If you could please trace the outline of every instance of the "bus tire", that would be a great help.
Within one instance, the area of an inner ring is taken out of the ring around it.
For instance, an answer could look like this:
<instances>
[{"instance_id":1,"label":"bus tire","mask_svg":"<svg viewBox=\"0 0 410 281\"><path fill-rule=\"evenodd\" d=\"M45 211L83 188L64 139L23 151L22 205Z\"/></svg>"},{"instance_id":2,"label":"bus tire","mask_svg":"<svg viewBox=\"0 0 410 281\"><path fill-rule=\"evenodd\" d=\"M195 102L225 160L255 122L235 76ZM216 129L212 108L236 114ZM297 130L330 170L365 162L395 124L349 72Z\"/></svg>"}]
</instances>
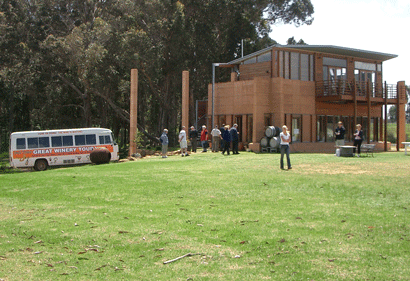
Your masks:
<instances>
[{"instance_id":1,"label":"bus tire","mask_svg":"<svg viewBox=\"0 0 410 281\"><path fill-rule=\"evenodd\" d=\"M46 160L44 159L40 159L35 162L34 169L37 171L43 171L47 170L48 166L48 164Z\"/></svg>"}]
</instances>

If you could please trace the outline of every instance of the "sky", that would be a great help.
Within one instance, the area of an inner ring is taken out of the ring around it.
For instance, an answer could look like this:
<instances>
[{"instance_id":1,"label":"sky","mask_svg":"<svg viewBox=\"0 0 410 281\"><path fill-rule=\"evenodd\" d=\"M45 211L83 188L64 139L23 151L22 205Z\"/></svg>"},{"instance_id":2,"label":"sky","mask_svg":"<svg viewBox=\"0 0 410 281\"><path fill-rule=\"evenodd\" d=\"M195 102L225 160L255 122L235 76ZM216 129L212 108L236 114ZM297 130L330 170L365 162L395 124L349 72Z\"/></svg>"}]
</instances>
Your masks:
<instances>
[{"instance_id":1,"label":"sky","mask_svg":"<svg viewBox=\"0 0 410 281\"><path fill-rule=\"evenodd\" d=\"M397 55L399 56L383 63L383 80L390 84L394 84L400 81L406 81L406 85L410 85L410 34L408 30L410 26L410 0L311 0L314 7L314 22L310 25L301 25L299 28L292 25L277 24L272 27L272 31L269 36L280 44L286 45L287 39L293 36L296 41L302 40L309 45L331 45Z\"/></svg>"}]
</instances>

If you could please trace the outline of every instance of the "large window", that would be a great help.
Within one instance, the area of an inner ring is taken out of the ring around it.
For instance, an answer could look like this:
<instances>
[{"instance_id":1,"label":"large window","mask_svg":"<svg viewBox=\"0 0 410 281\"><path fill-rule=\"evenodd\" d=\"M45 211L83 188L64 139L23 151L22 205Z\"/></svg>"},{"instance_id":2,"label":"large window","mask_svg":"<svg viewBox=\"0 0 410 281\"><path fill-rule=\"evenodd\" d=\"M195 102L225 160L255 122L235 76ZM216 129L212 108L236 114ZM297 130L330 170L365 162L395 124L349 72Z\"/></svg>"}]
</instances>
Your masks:
<instances>
[{"instance_id":1,"label":"large window","mask_svg":"<svg viewBox=\"0 0 410 281\"><path fill-rule=\"evenodd\" d=\"M282 77L286 79L298 80L307 81L314 81L314 59L313 55L294 52L289 52L279 51L279 59L278 63L279 73L279 77Z\"/></svg>"},{"instance_id":2,"label":"large window","mask_svg":"<svg viewBox=\"0 0 410 281\"><path fill-rule=\"evenodd\" d=\"M36 138L27 138L28 148L46 148L50 147L49 137L38 137L40 138L34 137Z\"/></svg>"},{"instance_id":3,"label":"large window","mask_svg":"<svg viewBox=\"0 0 410 281\"><path fill-rule=\"evenodd\" d=\"M302 123L301 116L299 115L295 116L294 114L292 117L292 133L291 131L292 138L292 142L300 142L302 141L301 137L302 133Z\"/></svg>"}]
</instances>

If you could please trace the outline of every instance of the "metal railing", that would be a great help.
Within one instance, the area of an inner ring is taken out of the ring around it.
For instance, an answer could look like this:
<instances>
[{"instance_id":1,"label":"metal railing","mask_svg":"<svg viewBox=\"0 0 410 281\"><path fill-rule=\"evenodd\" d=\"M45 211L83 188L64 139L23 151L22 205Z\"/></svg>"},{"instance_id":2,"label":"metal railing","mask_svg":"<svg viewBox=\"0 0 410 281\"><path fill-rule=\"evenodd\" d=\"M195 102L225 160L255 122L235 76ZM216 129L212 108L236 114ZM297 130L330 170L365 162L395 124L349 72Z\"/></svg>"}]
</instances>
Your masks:
<instances>
[{"instance_id":1,"label":"metal railing","mask_svg":"<svg viewBox=\"0 0 410 281\"><path fill-rule=\"evenodd\" d=\"M316 81L316 97L323 97L343 95L349 95L353 96L356 92L356 96L361 97L366 97L369 90L370 92L370 97L377 98L384 98L387 93L387 99L397 99L397 85L393 84L370 83L359 81L353 81L339 80L337 81L325 80L323 81Z\"/></svg>"}]
</instances>

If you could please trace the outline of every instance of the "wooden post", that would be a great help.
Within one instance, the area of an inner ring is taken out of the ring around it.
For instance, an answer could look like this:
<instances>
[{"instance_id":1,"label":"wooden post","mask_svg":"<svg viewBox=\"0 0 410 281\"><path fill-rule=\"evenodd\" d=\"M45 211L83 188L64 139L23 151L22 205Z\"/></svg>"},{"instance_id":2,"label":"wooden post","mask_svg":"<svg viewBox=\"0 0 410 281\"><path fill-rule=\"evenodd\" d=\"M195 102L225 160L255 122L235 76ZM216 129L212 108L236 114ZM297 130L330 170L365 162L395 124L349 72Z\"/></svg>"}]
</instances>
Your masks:
<instances>
[{"instance_id":1,"label":"wooden post","mask_svg":"<svg viewBox=\"0 0 410 281\"><path fill-rule=\"evenodd\" d=\"M367 92L368 108L367 131L367 142L369 145L370 141L370 135L371 117L371 99L372 85L370 81L368 81L367 86Z\"/></svg>"},{"instance_id":2,"label":"wooden post","mask_svg":"<svg viewBox=\"0 0 410 281\"><path fill-rule=\"evenodd\" d=\"M136 144L135 139L137 131L137 123L138 101L138 69L131 69L130 102L130 125L129 152L129 156L130 156L136 153Z\"/></svg>"},{"instance_id":3,"label":"wooden post","mask_svg":"<svg viewBox=\"0 0 410 281\"><path fill-rule=\"evenodd\" d=\"M384 87L385 92L384 109L384 151L385 151L389 150L387 148L387 103L388 93L387 84L385 80Z\"/></svg>"},{"instance_id":4,"label":"wooden post","mask_svg":"<svg viewBox=\"0 0 410 281\"><path fill-rule=\"evenodd\" d=\"M357 84L355 79L354 82L354 90L353 94L354 106L354 126L353 130L354 129L356 124L357 124Z\"/></svg>"},{"instance_id":5,"label":"wooden post","mask_svg":"<svg viewBox=\"0 0 410 281\"><path fill-rule=\"evenodd\" d=\"M185 126L187 132L188 132L189 120L189 71L183 71L182 74L182 111L181 116L182 114L181 127Z\"/></svg>"}]
</instances>

